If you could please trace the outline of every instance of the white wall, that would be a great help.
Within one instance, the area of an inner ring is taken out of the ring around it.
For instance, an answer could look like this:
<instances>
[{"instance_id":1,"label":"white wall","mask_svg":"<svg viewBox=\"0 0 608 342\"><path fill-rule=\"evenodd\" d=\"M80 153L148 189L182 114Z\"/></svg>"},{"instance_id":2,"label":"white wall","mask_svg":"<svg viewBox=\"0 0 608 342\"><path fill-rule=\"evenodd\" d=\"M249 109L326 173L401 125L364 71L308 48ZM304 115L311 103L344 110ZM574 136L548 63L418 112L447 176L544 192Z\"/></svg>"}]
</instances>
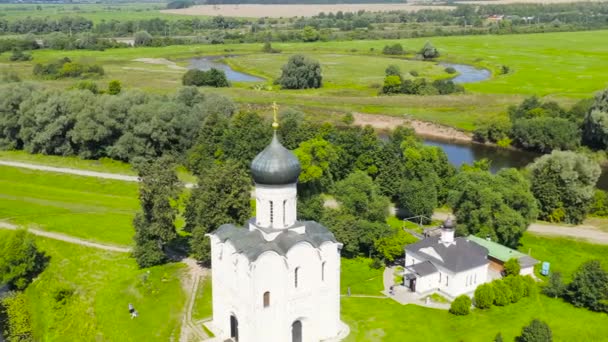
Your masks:
<instances>
[{"instance_id":1,"label":"white wall","mask_svg":"<svg viewBox=\"0 0 608 342\"><path fill-rule=\"evenodd\" d=\"M534 273L534 266L532 266L525 268L521 268L520 271L520 275L524 276L527 275L533 275Z\"/></svg>"},{"instance_id":2,"label":"white wall","mask_svg":"<svg viewBox=\"0 0 608 342\"><path fill-rule=\"evenodd\" d=\"M291 341L291 326L294 321L301 320L303 327L303 340L312 342L336 336L340 329L340 257L337 243L330 242L324 243L318 250L305 242L298 243L290 249L285 257L281 256L274 252L266 252L251 264L242 254L236 254L230 242L220 243L212 236L213 325L219 329L217 336L226 339L230 337L230 315L235 314L239 323L239 342L282 342ZM266 291L270 292L270 306L265 308L263 304L263 296ZM298 286L295 288L295 271L298 267ZM322 280L322 265L325 261L325 275Z\"/></svg>"},{"instance_id":3,"label":"white wall","mask_svg":"<svg viewBox=\"0 0 608 342\"><path fill-rule=\"evenodd\" d=\"M283 229L292 225L295 223L297 214L297 190L296 183L292 184L276 186L256 184L255 187L256 209L256 224L262 227L268 228ZM272 218L271 215L271 201L272 203Z\"/></svg>"}]
</instances>

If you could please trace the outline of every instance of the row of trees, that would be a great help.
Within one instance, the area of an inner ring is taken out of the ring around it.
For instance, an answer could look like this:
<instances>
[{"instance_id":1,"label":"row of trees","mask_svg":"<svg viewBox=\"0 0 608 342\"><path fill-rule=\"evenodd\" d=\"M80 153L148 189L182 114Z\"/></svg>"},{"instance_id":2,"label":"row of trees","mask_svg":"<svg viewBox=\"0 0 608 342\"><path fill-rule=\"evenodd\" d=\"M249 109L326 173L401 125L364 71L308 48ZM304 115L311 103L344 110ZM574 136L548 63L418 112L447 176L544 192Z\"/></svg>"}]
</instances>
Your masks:
<instances>
[{"instance_id":1,"label":"row of trees","mask_svg":"<svg viewBox=\"0 0 608 342\"><path fill-rule=\"evenodd\" d=\"M43 64L37 63L32 70L34 75L48 79L71 78L75 78L82 77L82 78L103 76L106 73L101 65L93 64L85 64L71 61L69 58L65 57L54 62L47 64Z\"/></svg>"},{"instance_id":2,"label":"row of trees","mask_svg":"<svg viewBox=\"0 0 608 342\"><path fill-rule=\"evenodd\" d=\"M185 86L200 86L223 87L229 87L230 85L224 71L212 68L207 71L195 69L188 70L182 77L182 84Z\"/></svg>"},{"instance_id":3,"label":"row of trees","mask_svg":"<svg viewBox=\"0 0 608 342\"><path fill-rule=\"evenodd\" d=\"M464 92L464 87L455 83L449 79L441 79L430 82L425 78L405 79L404 78L399 67L395 65L389 65L385 71L385 78L380 94L401 94L424 95L445 95L455 93L460 93ZM410 74L417 75L417 72L415 73L410 72Z\"/></svg>"},{"instance_id":4,"label":"row of trees","mask_svg":"<svg viewBox=\"0 0 608 342\"><path fill-rule=\"evenodd\" d=\"M582 144L596 150L604 150L608 148L608 123L608 88L596 95L595 99L583 99L568 110L551 101L542 103L536 96L526 99L518 106L513 106L508 109L509 118L493 119L480 124L474 133L474 139L481 142L489 141L504 145L513 144L518 147L543 153L548 153L555 149L568 150L575 150Z\"/></svg>"},{"instance_id":5,"label":"row of trees","mask_svg":"<svg viewBox=\"0 0 608 342\"><path fill-rule=\"evenodd\" d=\"M94 95L91 91L75 89L64 91L46 89L27 83L19 83L0 86L0 149L22 149L32 153L40 153L54 155L77 155L83 158L97 158L108 157L129 162L137 157L156 158L164 154L171 154L180 157L190 148L197 137L199 124L209 113L225 113L230 116L237 109L231 100L218 95L203 94L193 87L182 88L172 96L153 95L134 90L120 91L119 95L102 94Z\"/></svg>"}]
</instances>

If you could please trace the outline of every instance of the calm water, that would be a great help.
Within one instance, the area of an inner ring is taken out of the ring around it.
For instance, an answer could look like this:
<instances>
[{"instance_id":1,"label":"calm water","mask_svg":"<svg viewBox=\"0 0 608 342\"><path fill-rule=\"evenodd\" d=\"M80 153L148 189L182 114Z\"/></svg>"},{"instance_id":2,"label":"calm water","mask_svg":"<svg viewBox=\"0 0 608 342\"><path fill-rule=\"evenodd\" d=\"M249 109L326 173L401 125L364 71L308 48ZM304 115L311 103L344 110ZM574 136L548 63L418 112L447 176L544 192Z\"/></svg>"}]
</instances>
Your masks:
<instances>
[{"instance_id":1,"label":"calm water","mask_svg":"<svg viewBox=\"0 0 608 342\"><path fill-rule=\"evenodd\" d=\"M229 81L240 82L257 82L264 81L264 79L240 72L234 70L229 66L223 63L216 62L213 57L206 57L202 58L195 58L190 60L190 69L208 70L212 68L215 68L219 70L223 70L226 74L226 76Z\"/></svg>"},{"instance_id":2,"label":"calm water","mask_svg":"<svg viewBox=\"0 0 608 342\"><path fill-rule=\"evenodd\" d=\"M471 164L475 161L485 158L491 160L491 171L496 172L503 168L511 167L522 168L535 160L541 154L523 151L508 150L480 144L472 144L432 138L425 138L424 142L426 145L439 147L443 149L447 155L448 159L454 166L459 167L463 164ZM597 187L603 190L608 190L608 170L603 169Z\"/></svg>"},{"instance_id":3,"label":"calm water","mask_svg":"<svg viewBox=\"0 0 608 342\"><path fill-rule=\"evenodd\" d=\"M490 71L486 69L478 69L474 67L469 65L448 63L439 63L442 65L448 67L452 67L460 74L451 80L459 84L479 82L489 79L491 75Z\"/></svg>"}]
</instances>

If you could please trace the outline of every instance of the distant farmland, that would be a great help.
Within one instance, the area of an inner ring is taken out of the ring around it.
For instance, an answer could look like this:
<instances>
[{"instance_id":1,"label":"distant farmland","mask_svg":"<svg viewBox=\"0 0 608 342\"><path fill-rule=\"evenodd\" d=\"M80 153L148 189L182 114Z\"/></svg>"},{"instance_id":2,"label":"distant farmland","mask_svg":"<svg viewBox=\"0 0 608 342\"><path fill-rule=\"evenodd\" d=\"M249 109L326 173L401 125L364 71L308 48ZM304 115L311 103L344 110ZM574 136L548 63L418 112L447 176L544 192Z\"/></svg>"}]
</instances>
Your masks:
<instances>
[{"instance_id":1,"label":"distant farmland","mask_svg":"<svg viewBox=\"0 0 608 342\"><path fill-rule=\"evenodd\" d=\"M258 18L262 17L285 18L290 17L303 16L308 17L316 15L322 12L327 13L334 13L339 11L346 12L356 12L363 10L372 12L389 11L417 11L423 9L439 9L443 10L455 8L451 6L436 6L414 5L403 3L391 3L383 4L376 3L372 4L343 4L321 5L317 4L305 5L274 4L264 5L259 4L221 5L200 5L182 9L163 10L160 12L170 14L191 15L214 16L220 15L228 17L243 17Z\"/></svg>"}]
</instances>

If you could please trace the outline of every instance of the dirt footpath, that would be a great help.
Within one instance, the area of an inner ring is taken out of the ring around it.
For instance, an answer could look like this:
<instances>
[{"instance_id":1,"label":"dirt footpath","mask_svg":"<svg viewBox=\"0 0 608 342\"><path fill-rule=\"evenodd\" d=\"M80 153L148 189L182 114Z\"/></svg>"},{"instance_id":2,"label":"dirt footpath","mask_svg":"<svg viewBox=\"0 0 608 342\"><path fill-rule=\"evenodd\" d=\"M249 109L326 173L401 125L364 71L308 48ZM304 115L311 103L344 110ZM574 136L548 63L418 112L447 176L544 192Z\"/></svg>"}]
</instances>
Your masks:
<instances>
[{"instance_id":1,"label":"dirt footpath","mask_svg":"<svg viewBox=\"0 0 608 342\"><path fill-rule=\"evenodd\" d=\"M430 137L468 142L472 141L471 135L451 127L423 121L401 117L383 115L359 113L353 113L354 120L354 124L363 126L370 125L379 130L388 130L400 125L407 125L412 127L418 135Z\"/></svg>"}]
</instances>

